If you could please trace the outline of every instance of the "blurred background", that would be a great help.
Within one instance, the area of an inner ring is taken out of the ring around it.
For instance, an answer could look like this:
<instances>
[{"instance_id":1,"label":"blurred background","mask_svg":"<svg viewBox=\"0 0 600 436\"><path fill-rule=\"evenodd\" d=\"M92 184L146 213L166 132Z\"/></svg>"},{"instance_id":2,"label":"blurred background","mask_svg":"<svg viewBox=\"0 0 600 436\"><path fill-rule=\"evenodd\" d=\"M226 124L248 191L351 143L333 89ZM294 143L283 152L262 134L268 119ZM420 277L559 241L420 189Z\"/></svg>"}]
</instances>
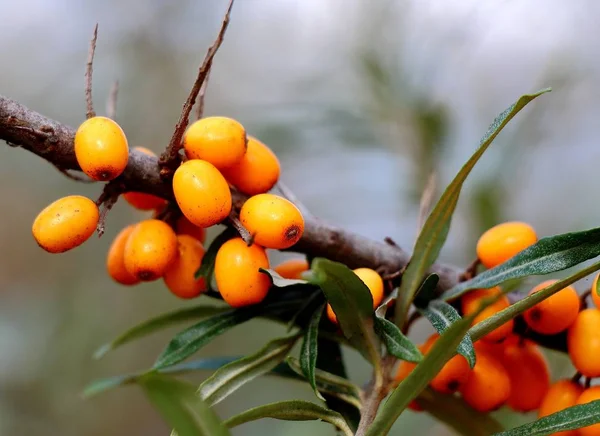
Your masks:
<instances>
[{"instance_id":1,"label":"blurred background","mask_svg":"<svg viewBox=\"0 0 600 436\"><path fill-rule=\"evenodd\" d=\"M315 215L378 240L390 236L409 250L415 237L420 195L431 172L436 172L439 192L470 155L494 117L522 95L549 86L554 89L523 110L498 139L467 181L442 259L463 267L473 259L476 239L484 229L506 219L532 223L542 236L597 226L600 208L595 200L600 130L600 47L598 29L600 3L590 0L567 2L556 0L488 1L454 0L237 0L226 40L216 57L207 96L206 115L226 115L240 120L250 133L271 146L282 161L282 178ZM169 430L136 387L124 387L86 401L80 397L83 387L96 378L148 368L176 329L168 330L118 350L99 361L92 360L93 350L125 329L149 317L187 305L169 293L160 281L128 289L114 284L105 273L105 256L112 238L126 224L147 217L120 201L108 217L106 234L64 255L50 255L38 248L31 235L31 223L38 212L50 202L69 193L97 197L101 186L72 183L38 157L7 147L0 147L0 192L4 201L0 230L0 435L166 435ZM100 23L94 71L94 99L100 115L113 80L121 82L116 116L133 146L142 145L159 153L167 144L198 67L218 29L227 0L144 0L89 2L32 0L0 1L0 93L74 127L84 119L83 72L93 24ZM314 399L307 386L264 377L248 385L216 407L223 418L262 403L291 398ZM202 350L200 356L251 353L284 329L255 320L246 328L233 329ZM236 428L235 435L330 435L334 431L325 424L265 420ZM392 433L443 435L453 433L424 414L405 413ZM369 377L368 368L357 354L348 354L350 374L361 384ZM571 375L565 356L548 353L554 376ZM495 414L509 425L532 420L532 415L516 415L503 410ZM431 331L419 323L413 337L422 341ZM589 286L590 280L578 284L579 290Z\"/></svg>"}]
</instances>

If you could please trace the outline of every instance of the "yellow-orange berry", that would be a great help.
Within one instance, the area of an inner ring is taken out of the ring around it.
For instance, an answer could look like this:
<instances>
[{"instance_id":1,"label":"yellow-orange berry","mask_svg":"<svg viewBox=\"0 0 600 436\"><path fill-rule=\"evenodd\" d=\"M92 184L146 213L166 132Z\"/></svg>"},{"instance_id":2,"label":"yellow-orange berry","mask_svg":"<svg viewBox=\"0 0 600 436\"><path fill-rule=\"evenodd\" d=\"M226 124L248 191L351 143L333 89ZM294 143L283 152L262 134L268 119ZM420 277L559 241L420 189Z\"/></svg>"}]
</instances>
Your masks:
<instances>
[{"instance_id":1,"label":"yellow-orange berry","mask_svg":"<svg viewBox=\"0 0 600 436\"><path fill-rule=\"evenodd\" d=\"M576 405L586 404L593 401L600 400L600 386L593 386L584 390L578 398L576 402ZM576 431L579 436L596 436L600 435L600 424L594 424L589 426L580 428Z\"/></svg>"},{"instance_id":2,"label":"yellow-orange berry","mask_svg":"<svg viewBox=\"0 0 600 436\"><path fill-rule=\"evenodd\" d=\"M200 241L188 235L177 235L178 247L178 255L174 261L170 264L164 274L163 279L169 290L175 295L184 299L188 299L196 297L206 290L206 285L203 277L195 278L195 274L201 264L205 251Z\"/></svg>"},{"instance_id":3,"label":"yellow-orange berry","mask_svg":"<svg viewBox=\"0 0 600 436\"><path fill-rule=\"evenodd\" d=\"M478 258L486 268L492 268L503 263L525 249L537 242L537 236L535 231L529 224L514 221L499 224L489 229L479 238L476 249Z\"/></svg>"},{"instance_id":4,"label":"yellow-orange berry","mask_svg":"<svg viewBox=\"0 0 600 436\"><path fill-rule=\"evenodd\" d=\"M133 207L137 209L146 211L158 209L165 206L166 200L163 199L154 195L140 192L131 191L123 194L123 198ZM152 156L156 155L150 150L144 147L136 147L133 149L143 153Z\"/></svg>"},{"instance_id":5,"label":"yellow-orange berry","mask_svg":"<svg viewBox=\"0 0 600 436\"><path fill-rule=\"evenodd\" d=\"M576 290L571 286L567 286L551 296L524 312L523 316L526 322L531 329L536 332L547 335L556 334L567 329L574 322L578 315L580 308L580 300ZM539 284L531 290L530 295L558 282L558 280L548 280Z\"/></svg>"},{"instance_id":6,"label":"yellow-orange berry","mask_svg":"<svg viewBox=\"0 0 600 436\"><path fill-rule=\"evenodd\" d=\"M304 220L300 211L293 203L286 199L272 194L258 194L248 199L241 208L240 215L241 222L244 226L254 237L254 241L265 248L280 249L285 249L294 245L302 236L304 229Z\"/></svg>"},{"instance_id":7,"label":"yellow-orange berry","mask_svg":"<svg viewBox=\"0 0 600 436\"><path fill-rule=\"evenodd\" d=\"M97 205L91 200L85 197L77 195L72 195L57 200L49 205L40 212L33 222L32 233L39 246L50 253L62 253L79 246L88 239L95 232L99 219L99 213Z\"/></svg>"},{"instance_id":8,"label":"yellow-orange berry","mask_svg":"<svg viewBox=\"0 0 600 436\"><path fill-rule=\"evenodd\" d=\"M446 362L442 368L430 382L431 388L440 393L449 394L454 392L461 388L467 381L470 376L471 370L468 363L464 357L460 355L456 355ZM424 345L424 353L428 353L431 348L439 337L439 334L433 334Z\"/></svg>"},{"instance_id":9,"label":"yellow-orange berry","mask_svg":"<svg viewBox=\"0 0 600 436\"><path fill-rule=\"evenodd\" d=\"M180 165L173 175L173 189L176 200L182 212L190 222L197 226L206 228L221 222L230 214L232 206L232 198L228 183L216 167L210 163L202 160L190 160Z\"/></svg>"},{"instance_id":10,"label":"yellow-orange berry","mask_svg":"<svg viewBox=\"0 0 600 436\"><path fill-rule=\"evenodd\" d=\"M581 311L573 324L569 327L567 335L567 343L568 353L575 368L583 375L589 377L596 377L600 376L600 345L600 310L595 308L589 308Z\"/></svg>"},{"instance_id":11,"label":"yellow-orange berry","mask_svg":"<svg viewBox=\"0 0 600 436\"><path fill-rule=\"evenodd\" d=\"M377 272L368 268L358 268L353 271L368 288L372 296L373 302L373 308L376 309L383 299L384 291L384 287L383 280ZM337 318L330 304L327 304L327 310L326 312L329 319L332 323L337 324Z\"/></svg>"},{"instance_id":12,"label":"yellow-orange berry","mask_svg":"<svg viewBox=\"0 0 600 436\"><path fill-rule=\"evenodd\" d=\"M538 414L538 418L541 418L568 408L574 406L583 391L583 387L579 384L567 379L563 380L560 380L550 386L539 407ZM577 430L572 430L570 431L556 432L551 434L554 436L577 436L578 434Z\"/></svg>"},{"instance_id":13,"label":"yellow-orange berry","mask_svg":"<svg viewBox=\"0 0 600 436\"><path fill-rule=\"evenodd\" d=\"M228 181L237 188L237 190L248 195L255 195L269 191L277 183L280 173L280 164L275 154L263 143L252 137L248 137L248 147L245 156L236 164L223 170L223 174Z\"/></svg>"},{"instance_id":14,"label":"yellow-orange berry","mask_svg":"<svg viewBox=\"0 0 600 436\"><path fill-rule=\"evenodd\" d=\"M129 149L127 139L121 127L114 121L106 117L98 116L87 119L81 124L76 132L74 142L74 149L77 161L83 172L93 179L100 181L108 181L116 178L124 171L127 165L129 154Z\"/></svg>"},{"instance_id":15,"label":"yellow-orange berry","mask_svg":"<svg viewBox=\"0 0 600 436\"><path fill-rule=\"evenodd\" d=\"M164 222L156 219L148 219L137 224L132 231L125 245L124 252L124 263L128 272L142 281L152 281L162 277L169 266L176 258L178 254L178 249L177 238L172 228Z\"/></svg>"},{"instance_id":16,"label":"yellow-orange berry","mask_svg":"<svg viewBox=\"0 0 600 436\"><path fill-rule=\"evenodd\" d=\"M245 154L247 149L247 138L245 129L239 122L231 118L214 116L203 118L191 124L185 133L183 139L185 152L189 159L201 159L209 162L219 169L230 167L241 161Z\"/></svg>"},{"instance_id":17,"label":"yellow-orange berry","mask_svg":"<svg viewBox=\"0 0 600 436\"><path fill-rule=\"evenodd\" d=\"M206 229L195 225L190 222L184 215L177 219L175 226L176 233L179 235L188 235L196 239L204 244L206 237Z\"/></svg>"},{"instance_id":18,"label":"yellow-orange berry","mask_svg":"<svg viewBox=\"0 0 600 436\"><path fill-rule=\"evenodd\" d=\"M310 267L306 259L291 259L284 261L272 269L282 277L288 279L301 279L301 273L308 270Z\"/></svg>"},{"instance_id":19,"label":"yellow-orange berry","mask_svg":"<svg viewBox=\"0 0 600 436\"><path fill-rule=\"evenodd\" d=\"M225 301L232 307L240 307L260 303L266 296L271 285L271 281L268 275L260 272L260 268L269 269L269 262L264 248L256 244L249 247L240 237L225 242L219 249L216 256L214 274L218 290Z\"/></svg>"},{"instance_id":20,"label":"yellow-orange berry","mask_svg":"<svg viewBox=\"0 0 600 436\"><path fill-rule=\"evenodd\" d=\"M597 294L596 289L599 276L600 278L600 273L598 273L594 278L591 290L592 299L596 307L600 309L600 296Z\"/></svg>"},{"instance_id":21,"label":"yellow-orange berry","mask_svg":"<svg viewBox=\"0 0 600 436\"><path fill-rule=\"evenodd\" d=\"M483 299L496 297L502 292L499 286L487 289L479 289L471 291L461 297L462 312L467 316L477 311ZM478 315L474 318L473 325L474 325L492 316L498 312L505 309L510 306L510 302L506 296L501 296L499 299L486 308ZM511 319L482 338L483 340L491 342L501 342L513 331L514 321Z\"/></svg>"},{"instance_id":22,"label":"yellow-orange berry","mask_svg":"<svg viewBox=\"0 0 600 436\"><path fill-rule=\"evenodd\" d=\"M124 261L124 250L128 239L135 226L136 225L129 225L119 232L113 241L109 249L107 257L107 269L111 278L118 283L128 286L134 285L140 282L139 279L127 271Z\"/></svg>"},{"instance_id":23,"label":"yellow-orange berry","mask_svg":"<svg viewBox=\"0 0 600 436\"><path fill-rule=\"evenodd\" d=\"M401 361L397 369L394 379L394 384L396 385L403 381L414 369L416 366L416 364L411 362L405 361ZM416 399L409 404L408 408L414 411L419 412L423 410L423 407L421 407ZM422 344L416 347L421 351L421 353L425 354L427 348L426 344Z\"/></svg>"}]
</instances>

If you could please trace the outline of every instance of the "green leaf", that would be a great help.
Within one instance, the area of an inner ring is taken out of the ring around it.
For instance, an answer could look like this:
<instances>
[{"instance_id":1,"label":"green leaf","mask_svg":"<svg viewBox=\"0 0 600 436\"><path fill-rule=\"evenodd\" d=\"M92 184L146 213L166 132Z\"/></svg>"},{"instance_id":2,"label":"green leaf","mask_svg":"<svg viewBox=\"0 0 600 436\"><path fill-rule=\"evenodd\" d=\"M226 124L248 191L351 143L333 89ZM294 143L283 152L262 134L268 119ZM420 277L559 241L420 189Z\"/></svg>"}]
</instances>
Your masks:
<instances>
[{"instance_id":1,"label":"green leaf","mask_svg":"<svg viewBox=\"0 0 600 436\"><path fill-rule=\"evenodd\" d=\"M433 300L427 307L419 310L431 323L438 333L442 334L454 323L462 319L454 307L443 301L437 300ZM475 351L471 338L467 333L461 341L457 349L458 353L465 357L471 368L473 368L475 364Z\"/></svg>"},{"instance_id":2,"label":"green leaf","mask_svg":"<svg viewBox=\"0 0 600 436\"><path fill-rule=\"evenodd\" d=\"M257 377L270 371L283 361L289 352L301 335L302 334L295 334L290 336L271 341L255 354L245 357L220 368L201 384L198 391L202 399L212 406L216 404L244 385Z\"/></svg>"},{"instance_id":3,"label":"green leaf","mask_svg":"<svg viewBox=\"0 0 600 436\"><path fill-rule=\"evenodd\" d=\"M417 239L411 259L403 275L398 295L395 312L395 322L401 329L404 325L409 308L427 271L436 260L447 237L452 217L457 204L464 181L480 158L499 133L515 115L531 101L540 95L550 90L546 89L533 94L520 97L515 103L496 118L482 139L478 149L464 165L446 189L428 217Z\"/></svg>"},{"instance_id":4,"label":"green leaf","mask_svg":"<svg viewBox=\"0 0 600 436\"><path fill-rule=\"evenodd\" d=\"M578 429L595 424L600 423L600 400L596 400L585 404L573 406L563 410L507 431L495 433L495 436L538 436L554 434L558 432Z\"/></svg>"},{"instance_id":5,"label":"green leaf","mask_svg":"<svg viewBox=\"0 0 600 436\"><path fill-rule=\"evenodd\" d=\"M369 289L355 273L342 263L334 262L324 258L315 258L312 263L310 282L319 286L323 291L336 316L343 333L350 343L358 349L366 359L379 368L379 347L373 329L373 300Z\"/></svg>"},{"instance_id":6,"label":"green leaf","mask_svg":"<svg viewBox=\"0 0 600 436\"><path fill-rule=\"evenodd\" d=\"M429 274L425 279L421 285L415 297L414 303L417 308L426 307L431 300L435 299L436 295L436 288L438 284L439 280L439 276L436 274Z\"/></svg>"},{"instance_id":7,"label":"green leaf","mask_svg":"<svg viewBox=\"0 0 600 436\"><path fill-rule=\"evenodd\" d=\"M138 384L141 386L149 400L179 436L227 436L231 434L210 407L195 394L195 388L190 384L165 376L150 374L137 380Z\"/></svg>"},{"instance_id":8,"label":"green leaf","mask_svg":"<svg viewBox=\"0 0 600 436\"><path fill-rule=\"evenodd\" d=\"M99 394L111 389L121 386L129 384L134 383L139 375L140 374L128 374L113 377L96 380L87 385L82 394L82 398L88 399Z\"/></svg>"},{"instance_id":9,"label":"green leaf","mask_svg":"<svg viewBox=\"0 0 600 436\"><path fill-rule=\"evenodd\" d=\"M209 287L212 281L214 270L214 266L217 253L221 246L230 239L238 235L236 230L228 227L212 241L204 255L200 266L195 274L195 278L204 277L206 283Z\"/></svg>"},{"instance_id":10,"label":"green leaf","mask_svg":"<svg viewBox=\"0 0 600 436\"><path fill-rule=\"evenodd\" d=\"M395 324L384 318L375 316L375 331L385 345L389 353L399 359L415 363L419 362L424 358L422 354L415 344L406 337Z\"/></svg>"},{"instance_id":11,"label":"green leaf","mask_svg":"<svg viewBox=\"0 0 600 436\"><path fill-rule=\"evenodd\" d=\"M163 314L145 321L128 330L112 341L98 348L94 355L94 359L100 359L110 351L120 346L165 328L184 322L225 312L230 309L225 307L209 306L203 305L178 310Z\"/></svg>"},{"instance_id":12,"label":"green leaf","mask_svg":"<svg viewBox=\"0 0 600 436\"><path fill-rule=\"evenodd\" d=\"M273 285L276 287L281 288L289 286L308 285L308 283L306 280L296 279L287 279L280 276L275 270L269 269L259 268L259 271L269 276Z\"/></svg>"},{"instance_id":13,"label":"green leaf","mask_svg":"<svg viewBox=\"0 0 600 436\"><path fill-rule=\"evenodd\" d=\"M308 380L316 396L321 400L325 401L325 400L316 388L315 373L318 350L318 342L319 326L322 314L325 306L323 304L314 312L305 334L300 353L300 364L304 375Z\"/></svg>"},{"instance_id":14,"label":"green leaf","mask_svg":"<svg viewBox=\"0 0 600 436\"><path fill-rule=\"evenodd\" d=\"M521 278L533 275L543 275L563 270L571 267L600 255L600 227L588 230L557 235L540 239L539 241L497 267L485 271L470 280L460 283L444 293L441 297L446 301L454 299L472 289L486 289L501 284L507 280Z\"/></svg>"},{"instance_id":15,"label":"green leaf","mask_svg":"<svg viewBox=\"0 0 600 436\"><path fill-rule=\"evenodd\" d=\"M341 430L345 435L350 436L354 434L350 429L340 414L310 402L298 400L291 400L272 403L253 408L227 419L224 423L230 428L249 422L264 418L270 418L282 420L296 421L321 420L330 423Z\"/></svg>"},{"instance_id":16,"label":"green leaf","mask_svg":"<svg viewBox=\"0 0 600 436\"><path fill-rule=\"evenodd\" d=\"M292 316L287 324L287 332L291 331L299 322L301 318L305 312L307 310L315 304L319 298L319 297L323 298L323 294L320 289L313 292L306 298L304 302L293 316Z\"/></svg>"}]
</instances>

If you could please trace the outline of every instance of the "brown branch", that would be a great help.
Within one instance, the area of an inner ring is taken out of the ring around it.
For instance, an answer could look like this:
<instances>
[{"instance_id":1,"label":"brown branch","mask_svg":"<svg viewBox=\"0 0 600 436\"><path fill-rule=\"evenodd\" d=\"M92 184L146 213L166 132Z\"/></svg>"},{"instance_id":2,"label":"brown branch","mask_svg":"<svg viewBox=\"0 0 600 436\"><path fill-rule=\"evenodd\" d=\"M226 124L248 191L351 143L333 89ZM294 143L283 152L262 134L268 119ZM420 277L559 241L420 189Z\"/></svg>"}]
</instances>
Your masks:
<instances>
[{"instance_id":1,"label":"brown branch","mask_svg":"<svg viewBox=\"0 0 600 436\"><path fill-rule=\"evenodd\" d=\"M234 228L238 233L244 242L250 247L253 243L254 239L254 235L249 232L243 225L237 216L235 211L231 210L233 211L227 219L227 224Z\"/></svg>"},{"instance_id":2,"label":"brown branch","mask_svg":"<svg viewBox=\"0 0 600 436\"><path fill-rule=\"evenodd\" d=\"M96 46L98 31L98 24L96 24L94 28L93 35L90 42L87 61L86 63L85 80L85 87L86 109L86 118L91 118L96 116L93 108L92 91L92 84L93 62Z\"/></svg>"},{"instance_id":3,"label":"brown branch","mask_svg":"<svg viewBox=\"0 0 600 436\"><path fill-rule=\"evenodd\" d=\"M205 97L207 88L210 78L210 68L207 73L203 83L200 89L196 111L196 120L203 118L205 105Z\"/></svg>"},{"instance_id":4,"label":"brown branch","mask_svg":"<svg viewBox=\"0 0 600 436\"><path fill-rule=\"evenodd\" d=\"M160 157L159 162L161 170L161 177L164 179L170 179L173 173L180 163L179 152L182 146L182 139L189 122L189 116L198 96L200 90L210 71L214 57L221 45L230 20L230 16L234 0L230 0L229 4L216 39L209 49L199 70L196 80L184 105L179 120L176 125L174 133L167 148Z\"/></svg>"},{"instance_id":5,"label":"brown branch","mask_svg":"<svg viewBox=\"0 0 600 436\"><path fill-rule=\"evenodd\" d=\"M106 114L108 118L114 119L116 118L117 102L119 86L118 80L115 80L112 85L107 99L106 106Z\"/></svg>"}]
</instances>

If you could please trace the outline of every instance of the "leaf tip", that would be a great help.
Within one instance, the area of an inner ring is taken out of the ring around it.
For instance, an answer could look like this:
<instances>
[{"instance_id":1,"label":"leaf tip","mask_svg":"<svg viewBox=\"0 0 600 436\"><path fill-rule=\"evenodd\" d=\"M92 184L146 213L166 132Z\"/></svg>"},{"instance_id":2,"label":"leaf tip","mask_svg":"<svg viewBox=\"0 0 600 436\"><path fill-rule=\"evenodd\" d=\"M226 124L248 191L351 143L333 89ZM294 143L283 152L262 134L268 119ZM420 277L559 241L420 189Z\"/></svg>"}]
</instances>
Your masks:
<instances>
[{"instance_id":1,"label":"leaf tip","mask_svg":"<svg viewBox=\"0 0 600 436\"><path fill-rule=\"evenodd\" d=\"M99 360L105 356L112 348L111 344L104 344L95 351L92 356L94 360Z\"/></svg>"}]
</instances>

